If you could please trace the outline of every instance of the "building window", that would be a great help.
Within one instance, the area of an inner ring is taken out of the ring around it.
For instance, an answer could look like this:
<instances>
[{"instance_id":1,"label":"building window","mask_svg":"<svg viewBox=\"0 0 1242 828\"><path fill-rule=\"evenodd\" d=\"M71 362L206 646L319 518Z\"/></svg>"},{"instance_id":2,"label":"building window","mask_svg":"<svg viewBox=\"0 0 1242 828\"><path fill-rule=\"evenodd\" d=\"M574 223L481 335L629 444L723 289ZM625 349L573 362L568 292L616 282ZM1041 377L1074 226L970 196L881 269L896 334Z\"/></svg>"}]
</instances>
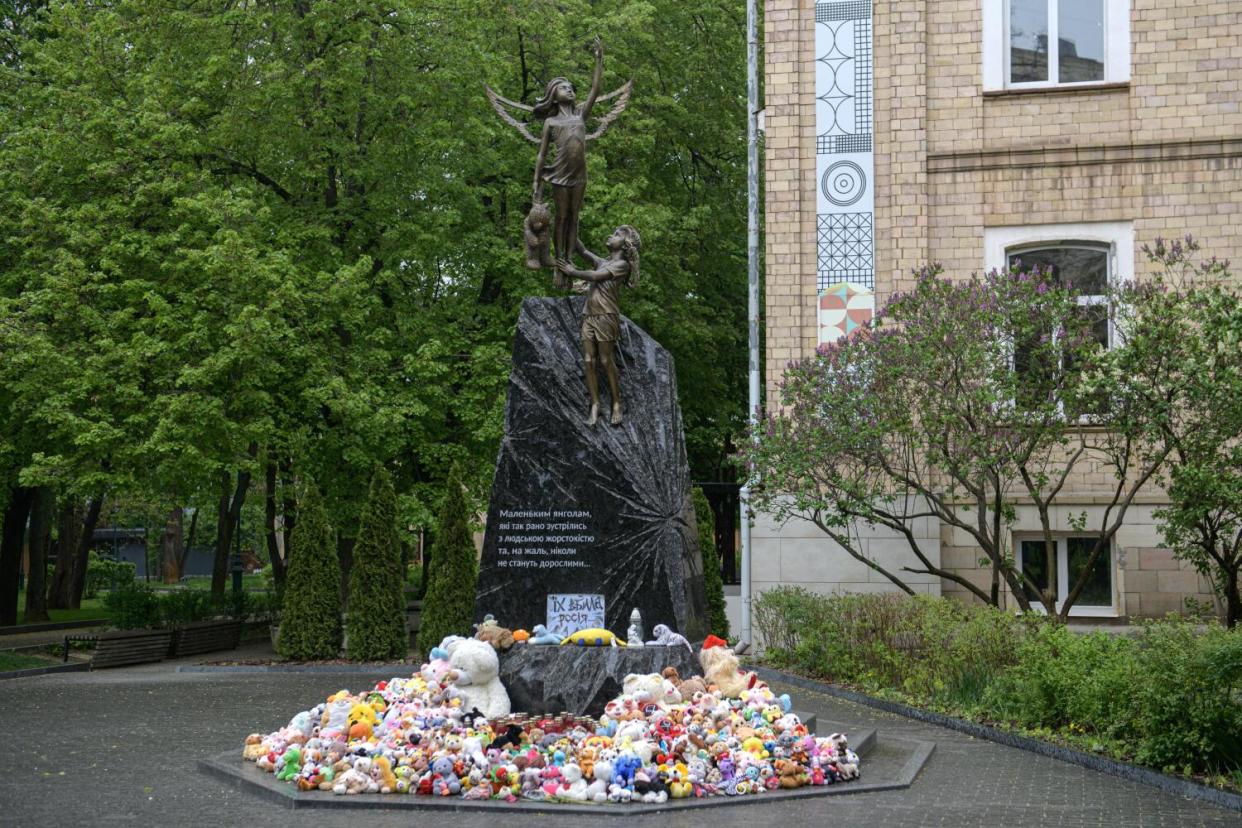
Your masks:
<instances>
[{"instance_id":1,"label":"building window","mask_svg":"<svg viewBox=\"0 0 1242 828\"><path fill-rule=\"evenodd\" d=\"M1054 244L1043 244L1007 249L1007 266L1029 270L1037 268L1062 286L1075 289L1079 315L1097 344L1104 349L1111 347L1112 335L1107 293L1112 271L1112 246L1093 242L1061 241ZM1033 402L1054 391L1042 380L1052 378L1062 371L1072 371L1074 367L1067 354L1058 365L1038 365L1032 355L1033 349L1018 341L1014 347L1014 368L1025 379L1021 386ZM1081 410L1063 412L1074 419L1082 419L1104 412L1105 399L1081 402Z\"/></svg>"},{"instance_id":2,"label":"building window","mask_svg":"<svg viewBox=\"0 0 1242 828\"><path fill-rule=\"evenodd\" d=\"M1127 81L1129 77L1129 0L983 0L984 89L1055 87Z\"/></svg>"},{"instance_id":3,"label":"building window","mask_svg":"<svg viewBox=\"0 0 1242 828\"><path fill-rule=\"evenodd\" d=\"M1111 545L1096 558L1083 589L1071 610L1070 615L1115 615L1114 560ZM1055 591L1057 606L1061 606L1066 596L1085 570L1097 537L1079 535L1054 538L1056 561L1056 578ZM1049 588L1048 548L1043 537L1028 537L1016 539L1017 564L1028 577L1042 588ZM1033 603L1037 603L1040 597L1027 585L1027 597Z\"/></svg>"}]
</instances>

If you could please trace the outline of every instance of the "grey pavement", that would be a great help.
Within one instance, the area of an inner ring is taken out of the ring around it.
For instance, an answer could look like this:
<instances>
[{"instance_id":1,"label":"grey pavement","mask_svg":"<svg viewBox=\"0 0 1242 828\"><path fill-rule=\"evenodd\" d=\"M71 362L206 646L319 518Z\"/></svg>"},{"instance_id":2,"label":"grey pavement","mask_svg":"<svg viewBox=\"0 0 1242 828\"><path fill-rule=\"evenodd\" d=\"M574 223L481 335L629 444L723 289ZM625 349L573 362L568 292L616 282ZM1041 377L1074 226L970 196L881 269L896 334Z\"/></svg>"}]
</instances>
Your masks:
<instances>
[{"instance_id":1,"label":"grey pavement","mask_svg":"<svg viewBox=\"0 0 1242 828\"><path fill-rule=\"evenodd\" d=\"M429 823L483 827L497 822L496 813L454 813L408 810L349 812L302 810L295 813L202 774L196 760L239 748L247 732L275 730L296 713L340 688L357 689L384 675L176 673L174 662L144 667L19 679L0 683L0 722L9 739L0 759L0 825L39 826L175 825L180 826L263 825L267 824L405 826ZM862 769L870 780L890 776L908 755L901 739L935 741L936 751L910 790L767 803L616 820L613 824L747 826L756 824L858 826L1153 826L1242 825L1242 815L1081 768L796 688L784 688L794 696L797 708L813 711L823 720L879 729L880 743ZM580 826L582 816L556 813L554 805L541 814L514 812L503 819L507 825Z\"/></svg>"}]
</instances>

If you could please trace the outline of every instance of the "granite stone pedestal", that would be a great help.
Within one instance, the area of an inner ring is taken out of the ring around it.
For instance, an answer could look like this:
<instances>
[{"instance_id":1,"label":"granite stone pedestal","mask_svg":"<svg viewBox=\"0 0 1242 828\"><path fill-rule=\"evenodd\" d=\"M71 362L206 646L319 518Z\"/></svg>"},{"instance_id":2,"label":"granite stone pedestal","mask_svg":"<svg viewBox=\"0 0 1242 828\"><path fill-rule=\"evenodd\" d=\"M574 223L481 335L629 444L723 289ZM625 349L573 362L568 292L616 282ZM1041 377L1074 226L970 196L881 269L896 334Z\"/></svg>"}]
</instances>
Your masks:
<instances>
[{"instance_id":1,"label":"granite stone pedestal","mask_svg":"<svg viewBox=\"0 0 1242 828\"><path fill-rule=\"evenodd\" d=\"M622 425L608 424L611 403L602 371L599 378L604 416L593 426L587 425L589 401L580 342L584 297L524 299L517 325L502 439L490 499L476 595L475 621L491 613L503 627L528 629L543 623L561 636L585 628L605 627L624 639L632 610L637 606L648 631L663 623L697 643L706 636L708 618L689 473L672 357L660 344L623 316L615 345L624 417ZM612 658L648 658L623 654Z\"/></svg>"},{"instance_id":2,"label":"granite stone pedestal","mask_svg":"<svg viewBox=\"0 0 1242 828\"><path fill-rule=\"evenodd\" d=\"M599 716L608 702L622 693L623 680L627 674L660 673L667 666L674 666L682 678L702 674L697 659L686 646L655 646L638 648L537 645L519 645L500 655L500 678L509 693L512 709L517 712L548 714L567 712L577 715Z\"/></svg>"}]
</instances>

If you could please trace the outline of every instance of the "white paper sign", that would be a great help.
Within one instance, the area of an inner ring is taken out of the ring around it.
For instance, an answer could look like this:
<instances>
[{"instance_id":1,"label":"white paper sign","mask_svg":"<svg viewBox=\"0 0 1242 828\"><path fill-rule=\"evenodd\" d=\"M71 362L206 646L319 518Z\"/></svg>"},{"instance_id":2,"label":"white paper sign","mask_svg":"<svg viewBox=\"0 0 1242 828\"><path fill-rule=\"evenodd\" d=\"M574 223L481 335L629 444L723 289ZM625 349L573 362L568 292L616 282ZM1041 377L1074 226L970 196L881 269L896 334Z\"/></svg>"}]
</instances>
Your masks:
<instances>
[{"instance_id":1,"label":"white paper sign","mask_svg":"<svg viewBox=\"0 0 1242 828\"><path fill-rule=\"evenodd\" d=\"M554 634L563 637L584 629L603 628L605 624L605 603L603 595L593 594L548 594L547 599L547 629Z\"/></svg>"}]
</instances>

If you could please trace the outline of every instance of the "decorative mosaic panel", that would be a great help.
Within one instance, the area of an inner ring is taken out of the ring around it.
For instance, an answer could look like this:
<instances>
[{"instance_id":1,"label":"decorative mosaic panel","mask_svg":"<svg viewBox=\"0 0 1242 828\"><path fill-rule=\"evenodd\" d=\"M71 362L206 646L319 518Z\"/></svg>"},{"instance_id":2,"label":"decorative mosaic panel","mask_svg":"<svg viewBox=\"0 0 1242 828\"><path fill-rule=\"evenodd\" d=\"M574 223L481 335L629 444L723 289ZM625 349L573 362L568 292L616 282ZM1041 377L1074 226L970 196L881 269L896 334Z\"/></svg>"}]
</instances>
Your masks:
<instances>
[{"instance_id":1,"label":"decorative mosaic panel","mask_svg":"<svg viewBox=\"0 0 1242 828\"><path fill-rule=\"evenodd\" d=\"M817 201L817 287L820 297L820 342L831 341L851 331L864 315L868 321L873 311L874 269L873 37L872 0L819 0L815 6Z\"/></svg>"}]
</instances>

